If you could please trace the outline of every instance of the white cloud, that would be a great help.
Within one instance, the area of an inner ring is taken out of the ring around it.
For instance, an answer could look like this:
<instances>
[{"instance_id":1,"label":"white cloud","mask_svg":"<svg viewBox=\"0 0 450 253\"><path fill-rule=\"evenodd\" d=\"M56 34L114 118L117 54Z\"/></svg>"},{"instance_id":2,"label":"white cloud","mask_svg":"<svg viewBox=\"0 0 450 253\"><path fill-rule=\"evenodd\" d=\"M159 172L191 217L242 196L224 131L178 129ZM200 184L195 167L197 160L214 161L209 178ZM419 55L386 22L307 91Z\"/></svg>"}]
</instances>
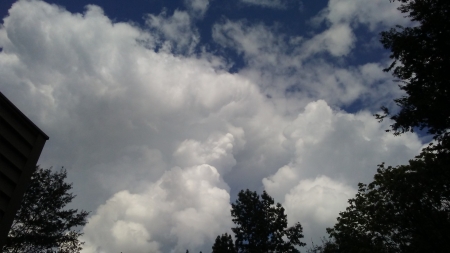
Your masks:
<instances>
[{"instance_id":1,"label":"white cloud","mask_svg":"<svg viewBox=\"0 0 450 253\"><path fill-rule=\"evenodd\" d=\"M225 174L225 172L229 172L236 163L236 161L232 154L234 143L234 138L232 134L228 133L223 136L212 136L207 139L205 143L201 143L195 140L186 140L182 142L174 154L175 160L179 166L191 166L199 164L208 164L213 166L218 169L221 175Z\"/></svg>"},{"instance_id":2,"label":"white cloud","mask_svg":"<svg viewBox=\"0 0 450 253\"><path fill-rule=\"evenodd\" d=\"M423 146L416 136L412 134L397 137L387 134L381 134L386 125L381 125L372 118L374 117L366 112L351 114L340 112L333 112L329 106L323 101L317 101L307 105L304 112L299 114L292 124L284 128L284 135L286 139L283 143L285 148L295 150L294 158L289 163L282 167L273 175L263 179L264 186L267 191L285 206L291 222L300 221L305 223L305 234L319 242L325 228L333 225L339 212L344 211L349 198L354 196L356 186L358 182L367 183L376 172L377 165L383 162L392 165L406 163L408 159L415 156Z\"/></svg>"},{"instance_id":3,"label":"white cloud","mask_svg":"<svg viewBox=\"0 0 450 253\"><path fill-rule=\"evenodd\" d=\"M347 206L348 199L355 196L356 190L345 184L331 179L325 176L319 176L313 179L302 180L293 188L287 193L283 205L286 209L286 213L289 213L290 222L301 221L305 232L305 241L309 243L312 239L316 245L320 242L320 237L324 235L323 231L328 227L332 227L335 222L339 212L344 211Z\"/></svg>"},{"instance_id":4,"label":"white cloud","mask_svg":"<svg viewBox=\"0 0 450 253\"><path fill-rule=\"evenodd\" d=\"M295 112L304 107L305 103L320 99L326 100L332 107L350 107L355 103L374 112L378 110L381 105L392 105L392 99L402 95L389 73L385 73L381 70L389 64L389 59L384 59L382 63L369 62L350 68L345 66L347 61L355 57L352 51L357 45L357 37L354 30L361 25L369 28L375 38L378 38L378 31L398 24L403 25L409 23L396 9L399 3L390 3L386 1L371 1L367 3L361 1L347 0L330 0L327 6L315 19L316 24L326 20L326 28L322 31L313 33L308 36L289 36L280 32L277 26L268 27L262 24L251 24L246 21L233 21L227 20L213 27L213 37L215 41L224 47L233 49L244 57L246 64L240 73L259 85L262 91L271 97L278 108L290 108L290 112ZM368 67L373 78L366 78ZM334 61L324 60L330 56ZM286 100L286 96L295 100ZM303 102L298 104L299 99Z\"/></svg>"},{"instance_id":5,"label":"white cloud","mask_svg":"<svg viewBox=\"0 0 450 253\"><path fill-rule=\"evenodd\" d=\"M315 36L306 42L302 45L303 57L313 56L317 53L324 52L329 52L333 56L338 57L345 56L349 54L353 46L356 39L351 28L345 24L340 24L331 27L323 32Z\"/></svg>"},{"instance_id":6,"label":"white cloud","mask_svg":"<svg viewBox=\"0 0 450 253\"><path fill-rule=\"evenodd\" d=\"M388 104L392 97L396 97L400 94L389 73L382 72L383 66L378 63L367 63L351 68L346 68L323 60L323 55L329 55L341 59L350 54L356 40L352 30L347 24L334 25L324 31L309 38L299 37L292 37L279 33L276 27L269 27L261 24L251 25L244 21L226 21L213 26L213 37L215 41L224 47L235 49L238 53L242 54L247 64L239 73L256 83L264 93L269 94L280 108L291 108L291 112L297 112L309 102L319 99L325 99L330 105L340 107L350 105L358 100L371 110L378 110L380 106ZM294 102L286 101L286 94L288 90L288 97L294 97ZM298 103L299 99L304 103Z\"/></svg>"},{"instance_id":7,"label":"white cloud","mask_svg":"<svg viewBox=\"0 0 450 253\"><path fill-rule=\"evenodd\" d=\"M140 189L145 188L148 183L148 179L159 178L164 172L168 165L164 162L163 155L159 149L150 149L147 145L135 146L131 145L118 149L114 159L106 159L102 162L95 163L92 168L91 177L94 177L102 188L107 191L112 193L120 191L124 189ZM134 173L123 173L124 168L130 169ZM117 180L118 175L120 175L120 180ZM108 171L108 173L103 172Z\"/></svg>"},{"instance_id":8,"label":"white cloud","mask_svg":"<svg viewBox=\"0 0 450 253\"><path fill-rule=\"evenodd\" d=\"M186 5L193 15L195 17L203 17L207 10L209 6L209 1L211 0L184 0L185 5Z\"/></svg>"},{"instance_id":9,"label":"white cloud","mask_svg":"<svg viewBox=\"0 0 450 253\"><path fill-rule=\"evenodd\" d=\"M347 56L350 52L354 45L356 38L348 24L337 24L330 27L324 31L309 38L299 37L290 37L277 31L277 27L269 27L262 24L253 24L249 25L247 21L235 21L226 20L220 24L213 25L213 37L216 42L225 47L233 48L238 52L245 55L251 66L255 63L270 65L282 64L283 67L291 66L298 67L309 58L316 57L318 53L328 53L334 57L338 57Z\"/></svg>"},{"instance_id":10,"label":"white cloud","mask_svg":"<svg viewBox=\"0 0 450 253\"><path fill-rule=\"evenodd\" d=\"M147 26L157 32L161 36L162 50L168 52L176 52L184 54L192 54L200 39L198 32L193 26L191 18L187 12L183 11L175 10L172 16L168 16L167 11L165 10L158 15L148 14L146 21Z\"/></svg>"},{"instance_id":11,"label":"white cloud","mask_svg":"<svg viewBox=\"0 0 450 253\"><path fill-rule=\"evenodd\" d=\"M168 171L156 182L150 185L143 192L133 193L126 191L118 192L103 205L99 207L96 213L89 218L89 222L84 229L85 234L83 238L86 242L83 252L113 252L117 251L148 252L182 252L187 248L192 249L207 250L206 245L211 245L216 235L228 231L231 226L230 205L230 198L226 185L221 179L216 169L208 165L200 165L183 169L176 167Z\"/></svg>"},{"instance_id":12,"label":"white cloud","mask_svg":"<svg viewBox=\"0 0 450 253\"><path fill-rule=\"evenodd\" d=\"M5 21L5 28L1 30L3 51L0 56L2 79L2 92L10 98L52 137L42 155L46 165L64 165L77 171L72 178L93 187L98 187L97 180L107 182L120 177L124 170L133 171L124 178L131 178L109 188L109 194L135 186L131 182L136 179L149 181L158 179L166 169L176 165L171 157L179 144L186 140L204 141L213 133L232 133L237 147L245 144L243 126L234 126L249 116L266 117L264 112L270 113L271 109L264 102L256 87L244 78L214 69L215 64L203 59L179 58L165 52L156 53L139 42L143 38L151 41L153 35L145 33L137 28L123 23L113 24L92 6L85 15L74 15L39 1L28 2L24 1L15 4L11 10L11 15ZM47 40L34 50L36 45L29 41ZM80 191L86 190L90 187L80 187ZM257 108L267 108L262 112Z\"/></svg>"},{"instance_id":13,"label":"white cloud","mask_svg":"<svg viewBox=\"0 0 450 253\"><path fill-rule=\"evenodd\" d=\"M380 0L367 1L351 0L330 0L327 7L319 15L314 18L313 23L321 22L325 20L334 25L339 24L350 24L353 26L365 25L372 31L380 29L384 29L392 27L396 25L406 25L409 21L403 17L403 16L397 9L399 3L395 2Z\"/></svg>"},{"instance_id":14,"label":"white cloud","mask_svg":"<svg viewBox=\"0 0 450 253\"><path fill-rule=\"evenodd\" d=\"M283 132L285 139L283 143L284 148L295 150L295 158L288 164L292 171L288 172L281 170L282 174L292 178L292 173L298 178L310 178L319 175L333 175L332 177L353 185L367 181L376 170L376 166L383 161L392 165L405 162L420 151L422 144L416 135L408 134L396 137L388 134L381 134L388 124L380 124L367 112L363 111L356 114L350 114L343 112L335 112L322 100L308 104L303 112L290 124L285 127ZM265 181L266 188L271 180ZM273 181L283 181L281 177Z\"/></svg>"},{"instance_id":15,"label":"white cloud","mask_svg":"<svg viewBox=\"0 0 450 253\"><path fill-rule=\"evenodd\" d=\"M357 181L369 181L378 163L385 161L392 165L403 162L416 154L421 145L414 133L397 138L383 132L389 122L379 125L366 110L353 115L332 108L350 104L361 97L374 104L379 103L391 89L380 64L370 63L351 68L329 64L318 56L307 64L300 58L305 39L298 37L279 36L270 28L260 25L249 26L230 21L218 26L215 37L221 44L236 47L247 58L248 66L239 73L226 73L226 61L207 52L198 56L180 55L179 47L189 51L197 33L185 12L175 12L173 16L149 16L152 30L148 31L126 23L113 23L99 7L89 6L84 14L74 14L40 1L20 1L14 4L0 31L0 87L3 93L50 136L40 160L43 167L66 165L77 196L73 204L78 209L95 210L85 230L86 252L108 252L126 249L136 252L209 249L214 237L230 229L229 201L239 190L247 188L254 190L265 188L294 213L302 207L295 200L307 200L309 195L332 199L332 191L340 192L335 203L337 207L322 220L313 217L308 221L311 227L327 223ZM310 217L315 208L329 208L322 203L311 201L301 215L292 218ZM346 49L329 43L323 47L337 55L345 53ZM166 51L158 47L167 40L180 42ZM288 87L298 88L299 92L285 93Z\"/></svg>"}]
</instances>

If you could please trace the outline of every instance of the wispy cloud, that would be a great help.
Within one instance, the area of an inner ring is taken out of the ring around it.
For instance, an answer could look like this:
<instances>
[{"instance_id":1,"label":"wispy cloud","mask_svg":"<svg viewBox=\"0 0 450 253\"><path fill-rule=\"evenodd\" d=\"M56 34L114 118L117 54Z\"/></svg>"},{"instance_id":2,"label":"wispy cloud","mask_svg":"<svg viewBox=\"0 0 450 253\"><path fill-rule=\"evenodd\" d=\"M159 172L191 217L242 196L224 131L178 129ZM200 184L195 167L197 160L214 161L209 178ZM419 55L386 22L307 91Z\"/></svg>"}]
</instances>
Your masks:
<instances>
[{"instance_id":1,"label":"wispy cloud","mask_svg":"<svg viewBox=\"0 0 450 253\"><path fill-rule=\"evenodd\" d=\"M243 3L247 4L252 5L269 8L283 9L286 8L288 3L292 1L288 0L239 0Z\"/></svg>"}]
</instances>

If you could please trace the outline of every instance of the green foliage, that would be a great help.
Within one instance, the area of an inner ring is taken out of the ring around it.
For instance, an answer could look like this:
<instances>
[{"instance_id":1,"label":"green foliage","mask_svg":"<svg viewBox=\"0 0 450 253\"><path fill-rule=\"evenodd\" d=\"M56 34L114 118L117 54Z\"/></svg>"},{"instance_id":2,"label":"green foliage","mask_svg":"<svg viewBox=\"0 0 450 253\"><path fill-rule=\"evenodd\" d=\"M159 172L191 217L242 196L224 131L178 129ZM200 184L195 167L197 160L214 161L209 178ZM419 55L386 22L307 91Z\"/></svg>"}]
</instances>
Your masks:
<instances>
[{"instance_id":1,"label":"green foliage","mask_svg":"<svg viewBox=\"0 0 450 253\"><path fill-rule=\"evenodd\" d=\"M355 198L349 200L350 205L345 211L340 213L337 224L332 228L326 229L330 236L335 239L336 243L339 247L339 252L450 252L450 171L448 166L450 162L450 152L442 151L441 147L431 146L423 150L421 155L410 161L409 164L396 167L387 167L380 165L373 182L367 185L361 183Z\"/></svg>"},{"instance_id":2,"label":"green foliage","mask_svg":"<svg viewBox=\"0 0 450 253\"><path fill-rule=\"evenodd\" d=\"M281 204L274 204L274 200L264 191L261 196L247 189L246 191L242 191L238 194L238 198L232 206L231 214L236 227L231 228L235 235L235 248L236 252L243 253L278 252L300 252L294 247L306 245L299 240L303 237L301 223L297 223L292 227L287 228L287 217Z\"/></svg>"},{"instance_id":3,"label":"green foliage","mask_svg":"<svg viewBox=\"0 0 450 253\"><path fill-rule=\"evenodd\" d=\"M394 100L401 110L396 114L390 117L395 122L391 127L395 134L399 134L409 131L413 131L413 128L425 129L437 139L441 139L448 131L450 124L450 109L449 105L450 95L449 75L450 65L450 36L450 0L400 0L401 4L399 10L419 25L405 28L400 26L381 33L381 41L384 47L391 50L391 57L394 61L385 71L393 71L393 75L399 79L401 89L405 91L407 95ZM383 106L384 115L375 115L381 120L389 115L389 110Z\"/></svg>"},{"instance_id":4,"label":"green foliage","mask_svg":"<svg viewBox=\"0 0 450 253\"><path fill-rule=\"evenodd\" d=\"M212 248L213 249L212 253L236 253L236 249L235 249L233 241L231 235L229 235L226 233L219 236L217 236L217 237L214 244Z\"/></svg>"},{"instance_id":5,"label":"green foliage","mask_svg":"<svg viewBox=\"0 0 450 253\"><path fill-rule=\"evenodd\" d=\"M21 252L33 253L36 252L52 252L67 253L80 252L83 243L78 240L78 237L83 234L75 228L85 225L88 212L64 208L71 202L75 196L69 192L72 188L72 185L64 182L67 175L65 170L54 172L50 169L37 168L33 175L29 186L25 194L20 207L17 213L3 250L4 253Z\"/></svg>"}]
</instances>

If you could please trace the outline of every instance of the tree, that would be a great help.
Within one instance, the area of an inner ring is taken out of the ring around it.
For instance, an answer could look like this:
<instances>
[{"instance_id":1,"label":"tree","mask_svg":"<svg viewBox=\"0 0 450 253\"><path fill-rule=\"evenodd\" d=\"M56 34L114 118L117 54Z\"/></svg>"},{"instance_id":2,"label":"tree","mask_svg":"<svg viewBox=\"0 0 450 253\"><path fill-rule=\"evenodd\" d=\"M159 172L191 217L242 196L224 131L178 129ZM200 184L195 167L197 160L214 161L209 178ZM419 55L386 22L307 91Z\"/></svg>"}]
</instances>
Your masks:
<instances>
[{"instance_id":1,"label":"tree","mask_svg":"<svg viewBox=\"0 0 450 253\"><path fill-rule=\"evenodd\" d=\"M335 240L340 252L450 252L450 171L448 167L450 163L450 152L437 150L430 146L414 159L410 160L409 164L395 167L380 165L373 182L367 185L361 183L355 198L349 200L350 205L345 211L340 213L337 224L332 228L326 229L330 236Z\"/></svg>"},{"instance_id":2,"label":"tree","mask_svg":"<svg viewBox=\"0 0 450 253\"><path fill-rule=\"evenodd\" d=\"M212 248L213 249L212 253L236 253L236 252L231 235L229 235L226 233L219 236L217 236L217 237L214 244Z\"/></svg>"},{"instance_id":3,"label":"tree","mask_svg":"<svg viewBox=\"0 0 450 253\"><path fill-rule=\"evenodd\" d=\"M333 241L324 237L323 239L322 237L322 245L317 245L313 243L312 242L312 246L308 248L306 252L309 253L335 253L339 252L337 244Z\"/></svg>"},{"instance_id":4,"label":"tree","mask_svg":"<svg viewBox=\"0 0 450 253\"><path fill-rule=\"evenodd\" d=\"M274 204L274 200L264 191L261 196L247 189L246 191L241 191L238 195L238 199L232 205L231 213L236 227L231 228L235 235L235 251L241 253L258 253L281 252L300 252L294 247L307 245L299 240L303 237L301 224L297 223L291 227L287 228L287 217L281 204ZM219 246L215 244L212 249Z\"/></svg>"},{"instance_id":5,"label":"tree","mask_svg":"<svg viewBox=\"0 0 450 253\"><path fill-rule=\"evenodd\" d=\"M69 192L72 188L72 185L65 182L67 175L66 171L64 170L54 172L50 169L44 169L37 167L32 176L30 184L24 195L21 205L17 213L3 250L6 253L25 252L29 253L38 252L52 252L67 253L80 252L82 244L78 239L82 234L77 228L86 224L86 218L89 212L72 209L65 208L76 196Z\"/></svg>"},{"instance_id":6,"label":"tree","mask_svg":"<svg viewBox=\"0 0 450 253\"><path fill-rule=\"evenodd\" d=\"M332 228L327 229L337 252L450 252L450 135L450 110L448 106L450 99L449 76L447 72L450 68L450 43L447 38L450 34L450 23L448 17L450 10L450 0L398 0L402 3L398 9L418 25L405 28L399 26L381 33L381 41L384 46L392 51L391 57L395 61L384 71L393 71L393 75L401 82L400 88L406 92L405 96L394 100L401 110L390 118L395 122L390 128L397 135L418 128L432 134L437 143L429 145L418 157L409 161L409 164L395 167L380 165L373 182L367 185L361 183L355 198L349 200L350 206L339 215L337 224ZM381 120L389 115L389 110L383 107L384 115L375 115Z\"/></svg>"},{"instance_id":7,"label":"tree","mask_svg":"<svg viewBox=\"0 0 450 253\"><path fill-rule=\"evenodd\" d=\"M450 24L449 18L450 12L450 1L446 0L397 0L401 2L399 10L413 21L417 22L417 26L404 28L400 26L381 33L381 43L392 52L390 58L395 60L385 71L391 71L401 84L400 88L406 92L404 96L394 100L401 110L390 118L395 121L391 128L395 134L399 134L414 130L414 128L425 129L438 140L447 136L450 126L450 109L449 105L450 97L449 71L450 67ZM381 120L391 114L386 107L382 107L385 115L375 115Z\"/></svg>"}]
</instances>

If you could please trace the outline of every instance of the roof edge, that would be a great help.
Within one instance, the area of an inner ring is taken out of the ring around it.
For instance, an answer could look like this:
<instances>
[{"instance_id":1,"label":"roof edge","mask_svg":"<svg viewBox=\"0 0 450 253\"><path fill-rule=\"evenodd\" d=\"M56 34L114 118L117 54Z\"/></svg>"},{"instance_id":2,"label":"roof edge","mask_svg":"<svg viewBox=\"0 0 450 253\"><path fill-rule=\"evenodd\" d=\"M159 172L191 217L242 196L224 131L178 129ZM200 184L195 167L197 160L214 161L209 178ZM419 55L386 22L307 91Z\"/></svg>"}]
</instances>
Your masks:
<instances>
[{"instance_id":1,"label":"roof edge","mask_svg":"<svg viewBox=\"0 0 450 253\"><path fill-rule=\"evenodd\" d=\"M25 122L27 124L31 127L36 130L43 136L45 140L48 140L50 138L34 123L19 109L0 91L0 100L3 100L9 108L11 110L15 113L19 115Z\"/></svg>"}]
</instances>

